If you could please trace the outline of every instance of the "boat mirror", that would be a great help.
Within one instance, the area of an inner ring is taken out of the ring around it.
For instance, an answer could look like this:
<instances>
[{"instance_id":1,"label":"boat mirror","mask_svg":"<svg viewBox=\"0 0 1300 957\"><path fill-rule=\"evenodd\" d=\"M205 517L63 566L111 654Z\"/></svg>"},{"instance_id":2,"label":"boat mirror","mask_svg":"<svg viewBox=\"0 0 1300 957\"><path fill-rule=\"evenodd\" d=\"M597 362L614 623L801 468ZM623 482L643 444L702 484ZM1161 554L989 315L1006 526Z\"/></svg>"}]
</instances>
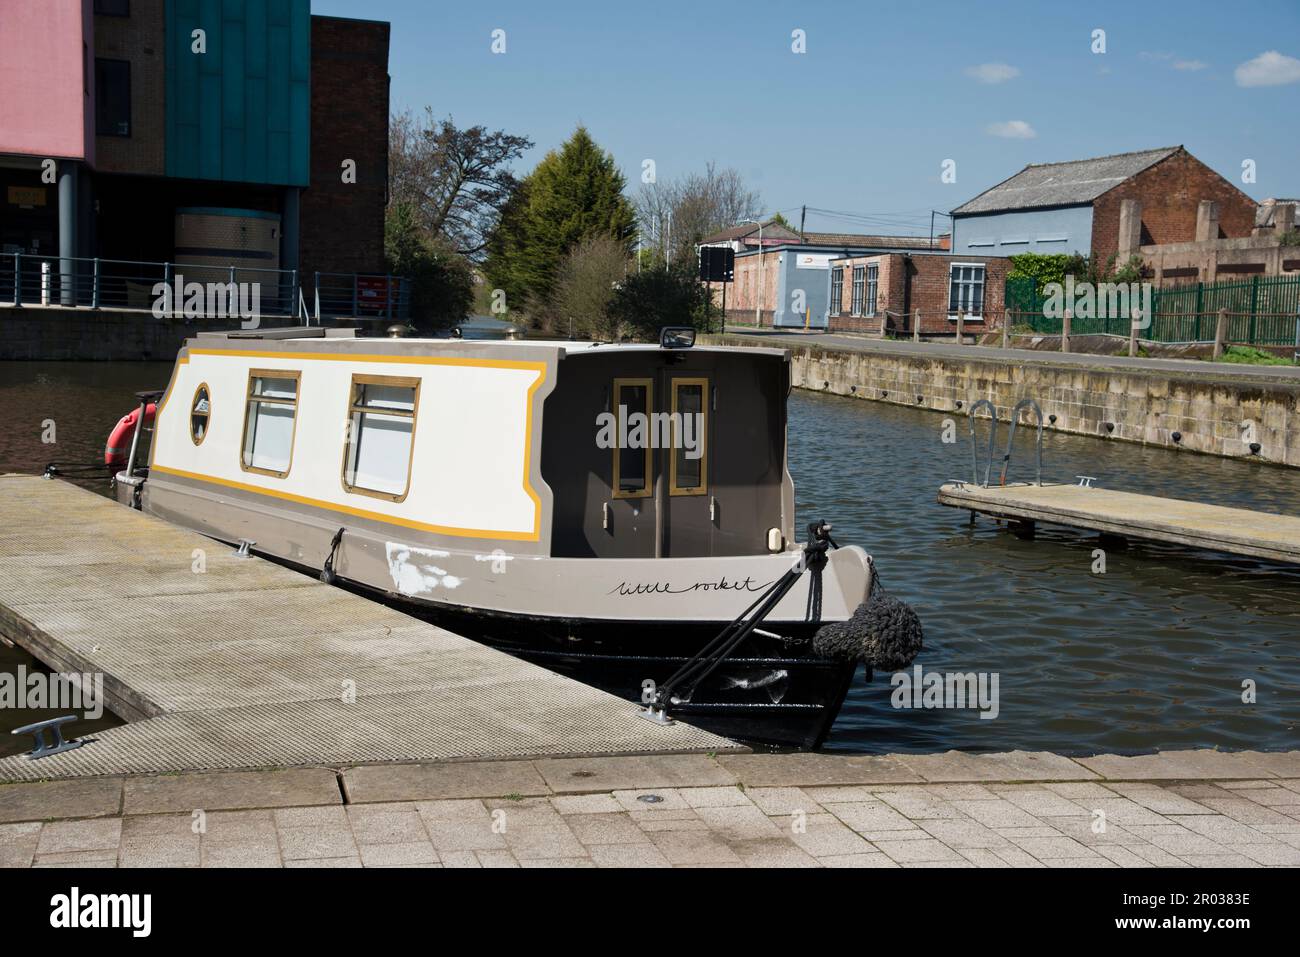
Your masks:
<instances>
[{"instance_id":1,"label":"boat mirror","mask_svg":"<svg viewBox=\"0 0 1300 957\"><path fill-rule=\"evenodd\" d=\"M660 343L661 347L667 349L675 349L690 348L695 344L696 330L690 327L665 327L661 329Z\"/></svg>"}]
</instances>

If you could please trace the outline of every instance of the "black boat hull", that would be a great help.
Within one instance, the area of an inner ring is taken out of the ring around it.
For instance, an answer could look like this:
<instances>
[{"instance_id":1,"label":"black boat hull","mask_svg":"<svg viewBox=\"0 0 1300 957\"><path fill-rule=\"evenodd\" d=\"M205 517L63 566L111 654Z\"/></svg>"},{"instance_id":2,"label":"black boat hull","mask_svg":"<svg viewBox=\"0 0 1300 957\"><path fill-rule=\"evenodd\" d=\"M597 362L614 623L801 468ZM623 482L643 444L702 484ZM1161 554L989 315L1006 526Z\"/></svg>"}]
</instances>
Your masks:
<instances>
[{"instance_id":1,"label":"black boat hull","mask_svg":"<svg viewBox=\"0 0 1300 957\"><path fill-rule=\"evenodd\" d=\"M754 634L690 695L690 700L671 706L670 715L731 739L764 749L811 750L820 746L830 731L858 668L857 663L813 656L810 639L816 624L781 624L782 637ZM727 625L720 622L628 622L589 620L539 619L441 605L386 595L385 602L467 637L639 704Z\"/></svg>"}]
</instances>

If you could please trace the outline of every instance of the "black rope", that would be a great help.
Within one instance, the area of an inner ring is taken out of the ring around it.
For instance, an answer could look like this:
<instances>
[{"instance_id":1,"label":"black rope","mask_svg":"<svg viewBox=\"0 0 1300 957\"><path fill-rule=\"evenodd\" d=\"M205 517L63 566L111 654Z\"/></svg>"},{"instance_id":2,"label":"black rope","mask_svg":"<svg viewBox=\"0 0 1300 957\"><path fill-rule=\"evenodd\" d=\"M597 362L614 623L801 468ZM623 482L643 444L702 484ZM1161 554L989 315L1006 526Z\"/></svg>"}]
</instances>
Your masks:
<instances>
[{"instance_id":1,"label":"black rope","mask_svg":"<svg viewBox=\"0 0 1300 957\"><path fill-rule=\"evenodd\" d=\"M87 472L97 472L105 474L109 471L109 466L101 462L93 464L77 464L67 465L54 462L49 462L42 472L44 477L51 478L64 474Z\"/></svg>"},{"instance_id":2,"label":"black rope","mask_svg":"<svg viewBox=\"0 0 1300 957\"><path fill-rule=\"evenodd\" d=\"M324 561L322 570L319 577L320 581L326 584L333 584L336 578L333 565L342 538L345 531L345 527L340 527L332 538L328 554Z\"/></svg>"},{"instance_id":3,"label":"black rope","mask_svg":"<svg viewBox=\"0 0 1300 957\"><path fill-rule=\"evenodd\" d=\"M777 606L806 570L815 569L813 580L817 586L816 614L820 615L820 574L826 563L826 550L831 543L828 534L830 526L823 522L814 522L809 527L809 541L804 547L802 561L783 574L740 615L730 623L698 653L686 662L656 690L654 700L649 707L651 711L659 711L666 715L668 707L674 700L689 701L692 694L753 632ZM686 686L683 694L675 698L673 692L680 685ZM813 607L810 583L810 612Z\"/></svg>"}]
</instances>

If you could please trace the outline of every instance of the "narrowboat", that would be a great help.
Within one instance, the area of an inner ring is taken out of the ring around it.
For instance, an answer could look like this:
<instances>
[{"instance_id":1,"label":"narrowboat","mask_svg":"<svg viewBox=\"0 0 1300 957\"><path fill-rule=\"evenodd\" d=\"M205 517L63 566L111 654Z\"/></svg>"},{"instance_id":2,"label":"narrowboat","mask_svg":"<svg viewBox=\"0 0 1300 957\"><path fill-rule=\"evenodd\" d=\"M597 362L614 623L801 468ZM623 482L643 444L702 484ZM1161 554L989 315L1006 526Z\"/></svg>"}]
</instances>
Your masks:
<instances>
[{"instance_id":1,"label":"narrowboat","mask_svg":"<svg viewBox=\"0 0 1300 957\"><path fill-rule=\"evenodd\" d=\"M869 595L873 569L863 549L850 545L826 550L816 574L786 575L804 560L804 543L796 542L794 490L787 466L786 401L791 386L789 356L782 349L695 347L692 332L668 330L659 344L357 337L352 330L307 328L199 333L183 345L165 392L145 395L108 444L124 467L114 477L119 500L212 538L384 600L464 635L640 702L785 578L788 588L739 644L671 705L671 715L749 743L811 749L824 740L853 679L857 662L814 654L811 637L822 624L847 621ZM154 422L147 452L133 421L149 420Z\"/></svg>"}]
</instances>

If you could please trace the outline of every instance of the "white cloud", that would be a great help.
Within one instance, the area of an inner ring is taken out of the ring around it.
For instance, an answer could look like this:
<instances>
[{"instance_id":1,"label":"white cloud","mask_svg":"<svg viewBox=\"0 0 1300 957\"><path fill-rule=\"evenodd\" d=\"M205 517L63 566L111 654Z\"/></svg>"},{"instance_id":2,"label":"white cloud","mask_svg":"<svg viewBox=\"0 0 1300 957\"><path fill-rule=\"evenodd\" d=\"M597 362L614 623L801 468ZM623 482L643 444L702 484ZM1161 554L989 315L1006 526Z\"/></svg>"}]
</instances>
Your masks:
<instances>
[{"instance_id":1,"label":"white cloud","mask_svg":"<svg viewBox=\"0 0 1300 957\"><path fill-rule=\"evenodd\" d=\"M1173 65L1174 69L1182 71L1198 71L1206 68L1207 64L1198 60L1178 60Z\"/></svg>"},{"instance_id":2,"label":"white cloud","mask_svg":"<svg viewBox=\"0 0 1300 957\"><path fill-rule=\"evenodd\" d=\"M1284 55L1277 51L1268 51L1238 66L1234 72L1237 85L1243 87L1270 86L1300 82L1300 60Z\"/></svg>"},{"instance_id":3,"label":"white cloud","mask_svg":"<svg viewBox=\"0 0 1300 957\"><path fill-rule=\"evenodd\" d=\"M1003 122L994 123L986 127L986 132L991 135L1005 138L1022 139L1030 139L1035 138L1037 134L1030 124L1022 120L1014 120Z\"/></svg>"},{"instance_id":4,"label":"white cloud","mask_svg":"<svg viewBox=\"0 0 1300 957\"><path fill-rule=\"evenodd\" d=\"M1010 80L1020 75L1020 69L1004 63L986 63L967 68L965 73L982 83L991 84L999 84Z\"/></svg>"}]
</instances>

